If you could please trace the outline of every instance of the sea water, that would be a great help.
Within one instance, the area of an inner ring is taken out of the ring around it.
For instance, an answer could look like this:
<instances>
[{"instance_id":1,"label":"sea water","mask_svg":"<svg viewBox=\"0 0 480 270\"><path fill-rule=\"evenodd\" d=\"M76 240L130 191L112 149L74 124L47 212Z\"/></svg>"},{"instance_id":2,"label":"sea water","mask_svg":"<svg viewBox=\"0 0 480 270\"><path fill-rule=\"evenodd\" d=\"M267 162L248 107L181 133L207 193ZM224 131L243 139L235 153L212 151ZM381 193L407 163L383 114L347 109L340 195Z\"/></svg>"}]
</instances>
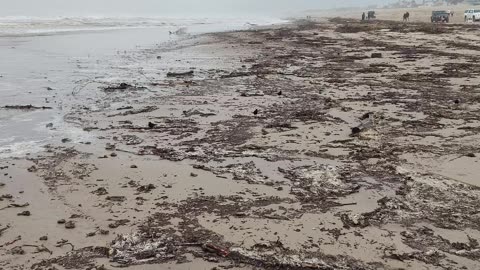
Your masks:
<instances>
[{"instance_id":1,"label":"sea water","mask_svg":"<svg viewBox=\"0 0 480 270\"><path fill-rule=\"evenodd\" d=\"M65 137L75 141L88 140L89 134L74 126L64 122L64 117L68 110L63 101L85 77L86 72L81 69L91 66L89 63L103 62L116 58L119 54L148 48L181 38L169 33L184 28L188 34L198 34L212 32L247 29L255 25L267 25L285 22L284 20L272 18L239 18L217 19L202 18L130 17L64 17L52 18L30 17L0 17L0 107L8 105L28 105L53 107L51 110L34 110L28 111L0 109L0 158L19 157L42 150L42 146Z\"/></svg>"}]
</instances>

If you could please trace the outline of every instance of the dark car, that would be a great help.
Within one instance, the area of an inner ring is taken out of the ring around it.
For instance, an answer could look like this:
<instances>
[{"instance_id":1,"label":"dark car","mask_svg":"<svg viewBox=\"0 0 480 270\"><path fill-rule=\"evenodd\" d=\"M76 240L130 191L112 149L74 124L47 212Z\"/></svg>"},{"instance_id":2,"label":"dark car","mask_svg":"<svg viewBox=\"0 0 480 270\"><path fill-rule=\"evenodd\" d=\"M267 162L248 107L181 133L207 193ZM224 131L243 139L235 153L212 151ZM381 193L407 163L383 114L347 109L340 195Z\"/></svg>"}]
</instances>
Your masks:
<instances>
[{"instance_id":1,"label":"dark car","mask_svg":"<svg viewBox=\"0 0 480 270\"><path fill-rule=\"evenodd\" d=\"M432 13L431 22L443 22L448 23L450 18L450 12L444 11L433 11Z\"/></svg>"}]
</instances>

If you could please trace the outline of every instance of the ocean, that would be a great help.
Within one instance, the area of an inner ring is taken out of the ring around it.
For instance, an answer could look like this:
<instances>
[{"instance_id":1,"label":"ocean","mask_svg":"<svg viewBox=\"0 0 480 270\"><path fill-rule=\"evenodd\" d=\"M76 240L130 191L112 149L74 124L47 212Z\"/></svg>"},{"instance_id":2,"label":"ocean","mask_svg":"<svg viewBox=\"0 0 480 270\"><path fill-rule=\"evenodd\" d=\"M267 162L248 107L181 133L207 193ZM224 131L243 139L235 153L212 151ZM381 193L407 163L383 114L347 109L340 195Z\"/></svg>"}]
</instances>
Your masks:
<instances>
[{"instance_id":1,"label":"ocean","mask_svg":"<svg viewBox=\"0 0 480 270\"><path fill-rule=\"evenodd\" d=\"M0 17L0 158L22 157L42 150L45 145L65 137L75 141L88 140L90 135L74 125L66 123L63 119L68 110L65 100L73 98L71 94L82 80L89 76L93 76L100 70L105 73L105 67L101 64L114 61L119 55L147 49L183 38L186 36L169 34L183 28L187 36L204 33L247 29L256 25L261 26L282 23L286 21L278 18L230 18L226 19L192 18L140 17L91 17L59 17L55 18L35 17ZM27 105L53 107L48 110L16 110L1 108L10 105Z\"/></svg>"}]
</instances>

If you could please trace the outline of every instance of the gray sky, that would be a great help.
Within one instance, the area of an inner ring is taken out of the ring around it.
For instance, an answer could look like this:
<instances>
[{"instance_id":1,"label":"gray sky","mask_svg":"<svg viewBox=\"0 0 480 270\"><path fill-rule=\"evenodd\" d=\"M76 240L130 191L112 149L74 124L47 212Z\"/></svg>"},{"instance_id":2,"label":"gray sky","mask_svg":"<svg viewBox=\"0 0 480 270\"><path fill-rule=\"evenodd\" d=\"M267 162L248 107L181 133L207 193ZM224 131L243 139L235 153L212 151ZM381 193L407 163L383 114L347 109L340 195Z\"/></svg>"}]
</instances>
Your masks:
<instances>
[{"instance_id":1,"label":"gray sky","mask_svg":"<svg viewBox=\"0 0 480 270\"><path fill-rule=\"evenodd\" d=\"M387 2L387 0L270 0L0 0L0 16L59 16L82 15L170 15L206 15L210 16L214 14L219 16L229 14L270 14L289 13L309 9L329 8L351 6L363 6L378 3Z\"/></svg>"}]
</instances>

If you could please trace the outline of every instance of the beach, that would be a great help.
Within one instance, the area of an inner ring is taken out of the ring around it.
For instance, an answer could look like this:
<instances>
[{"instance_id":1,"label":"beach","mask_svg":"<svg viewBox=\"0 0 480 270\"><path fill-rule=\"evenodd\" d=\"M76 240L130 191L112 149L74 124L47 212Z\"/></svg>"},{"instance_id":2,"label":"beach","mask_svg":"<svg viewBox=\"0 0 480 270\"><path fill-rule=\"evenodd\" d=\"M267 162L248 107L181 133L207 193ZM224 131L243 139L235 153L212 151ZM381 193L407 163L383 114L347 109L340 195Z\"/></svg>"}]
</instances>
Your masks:
<instances>
[{"instance_id":1,"label":"beach","mask_svg":"<svg viewBox=\"0 0 480 270\"><path fill-rule=\"evenodd\" d=\"M300 19L290 23L187 36L152 46L144 46L114 50L106 57L91 56L73 63L74 67L62 68L59 77L79 75L59 89L54 80L39 86L43 91L19 102L14 98L2 106L31 104L35 107L3 107L2 114L36 113L46 131L60 129L32 153L0 159L0 269L232 269L478 269L480 254L480 212L479 147L480 111L478 34L480 26L476 24L425 24L427 12L410 12L424 16L407 23L382 20L387 11L381 10L378 20L367 22L346 18L324 18ZM7 132L18 132L22 125ZM10 126L22 121L9 121Z\"/></svg>"}]
</instances>

